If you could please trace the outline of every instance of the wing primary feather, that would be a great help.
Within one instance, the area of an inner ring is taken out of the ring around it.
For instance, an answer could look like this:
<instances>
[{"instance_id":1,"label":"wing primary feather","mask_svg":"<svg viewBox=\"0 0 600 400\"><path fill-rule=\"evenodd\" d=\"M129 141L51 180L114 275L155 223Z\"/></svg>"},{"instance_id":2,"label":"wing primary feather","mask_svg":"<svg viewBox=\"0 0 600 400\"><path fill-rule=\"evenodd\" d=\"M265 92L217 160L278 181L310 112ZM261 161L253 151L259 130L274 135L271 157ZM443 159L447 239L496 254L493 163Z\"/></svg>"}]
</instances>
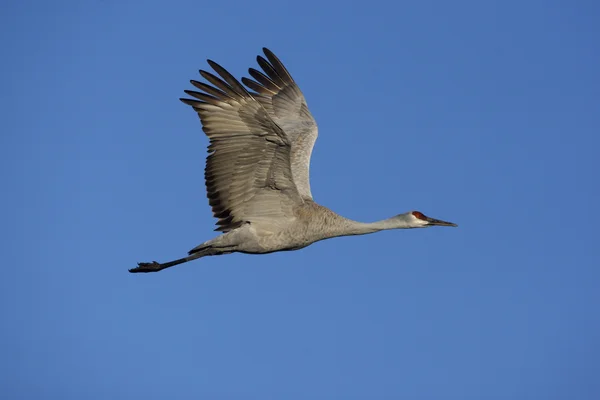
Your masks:
<instances>
[{"instance_id":1,"label":"wing primary feather","mask_svg":"<svg viewBox=\"0 0 600 400\"><path fill-rule=\"evenodd\" d=\"M275 95L277 92L270 90L257 82L254 81L244 77L242 79L242 83L243 83L252 90L256 92L257 93L265 95Z\"/></svg>"},{"instance_id":2,"label":"wing primary feather","mask_svg":"<svg viewBox=\"0 0 600 400\"><path fill-rule=\"evenodd\" d=\"M290 83L295 83L291 75L288 71L283 64L275 54L267 48L263 48L263 52L277 73L285 82Z\"/></svg>"},{"instance_id":3,"label":"wing primary feather","mask_svg":"<svg viewBox=\"0 0 600 400\"><path fill-rule=\"evenodd\" d=\"M191 84L197 88L217 98L228 98L234 100L234 98L230 96L225 92L199 81L191 80Z\"/></svg>"},{"instance_id":4,"label":"wing primary feather","mask_svg":"<svg viewBox=\"0 0 600 400\"><path fill-rule=\"evenodd\" d=\"M222 67L217 63L211 60L206 60L212 68L228 83L233 90L241 96L249 94L245 88L240 84L238 80L229 73L226 69Z\"/></svg>"},{"instance_id":5,"label":"wing primary feather","mask_svg":"<svg viewBox=\"0 0 600 400\"><path fill-rule=\"evenodd\" d=\"M272 66L261 56L257 56L257 61L260 67L262 68L266 75L268 75L271 80L279 87L284 87L285 83Z\"/></svg>"},{"instance_id":6,"label":"wing primary feather","mask_svg":"<svg viewBox=\"0 0 600 400\"><path fill-rule=\"evenodd\" d=\"M200 101L191 99L183 98L178 99L185 104L192 106L197 112L198 107L199 107L203 104L205 104L205 102Z\"/></svg>"},{"instance_id":7,"label":"wing primary feather","mask_svg":"<svg viewBox=\"0 0 600 400\"><path fill-rule=\"evenodd\" d=\"M211 73L204 70L199 70L200 75L219 89L235 99L239 99L240 95L233 90L226 82Z\"/></svg>"},{"instance_id":8,"label":"wing primary feather","mask_svg":"<svg viewBox=\"0 0 600 400\"><path fill-rule=\"evenodd\" d=\"M198 99L203 101L204 102L216 105L219 105L221 102L221 100L207 94L194 91L190 90L184 90L185 93Z\"/></svg>"},{"instance_id":9,"label":"wing primary feather","mask_svg":"<svg viewBox=\"0 0 600 400\"><path fill-rule=\"evenodd\" d=\"M280 91L282 87L281 87L277 85L267 76L261 72L255 69L251 68L248 70L251 76L262 85L272 91L276 93Z\"/></svg>"}]
</instances>

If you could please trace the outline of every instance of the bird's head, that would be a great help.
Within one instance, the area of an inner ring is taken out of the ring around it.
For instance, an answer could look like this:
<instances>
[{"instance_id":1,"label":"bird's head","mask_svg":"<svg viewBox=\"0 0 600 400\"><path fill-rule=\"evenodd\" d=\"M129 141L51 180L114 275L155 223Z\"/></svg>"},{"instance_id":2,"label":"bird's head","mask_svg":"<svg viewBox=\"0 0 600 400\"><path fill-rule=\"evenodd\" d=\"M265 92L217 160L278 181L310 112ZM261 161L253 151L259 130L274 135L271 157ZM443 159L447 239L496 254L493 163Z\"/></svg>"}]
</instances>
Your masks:
<instances>
[{"instance_id":1,"label":"bird's head","mask_svg":"<svg viewBox=\"0 0 600 400\"><path fill-rule=\"evenodd\" d=\"M418 211L412 211L407 214L411 224L416 227L444 226L458 227L457 224L436 219L429 217Z\"/></svg>"}]
</instances>

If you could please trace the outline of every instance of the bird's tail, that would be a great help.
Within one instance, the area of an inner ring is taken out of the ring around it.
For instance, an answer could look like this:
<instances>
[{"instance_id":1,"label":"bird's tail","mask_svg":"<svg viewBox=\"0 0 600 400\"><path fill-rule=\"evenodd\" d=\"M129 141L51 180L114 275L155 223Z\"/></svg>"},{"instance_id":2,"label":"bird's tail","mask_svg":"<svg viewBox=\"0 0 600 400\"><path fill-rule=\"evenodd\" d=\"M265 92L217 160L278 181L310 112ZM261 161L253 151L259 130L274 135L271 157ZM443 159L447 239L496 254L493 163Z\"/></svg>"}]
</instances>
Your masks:
<instances>
[{"instance_id":1,"label":"bird's tail","mask_svg":"<svg viewBox=\"0 0 600 400\"><path fill-rule=\"evenodd\" d=\"M187 257L190 261L194 259L209 256L227 254L234 252L235 248L232 246L218 246L214 244L203 243L190 250Z\"/></svg>"},{"instance_id":2,"label":"bird's tail","mask_svg":"<svg viewBox=\"0 0 600 400\"><path fill-rule=\"evenodd\" d=\"M207 243L203 243L199 245L188 251L188 255L192 255L203 251L211 248L211 246L206 244Z\"/></svg>"}]
</instances>

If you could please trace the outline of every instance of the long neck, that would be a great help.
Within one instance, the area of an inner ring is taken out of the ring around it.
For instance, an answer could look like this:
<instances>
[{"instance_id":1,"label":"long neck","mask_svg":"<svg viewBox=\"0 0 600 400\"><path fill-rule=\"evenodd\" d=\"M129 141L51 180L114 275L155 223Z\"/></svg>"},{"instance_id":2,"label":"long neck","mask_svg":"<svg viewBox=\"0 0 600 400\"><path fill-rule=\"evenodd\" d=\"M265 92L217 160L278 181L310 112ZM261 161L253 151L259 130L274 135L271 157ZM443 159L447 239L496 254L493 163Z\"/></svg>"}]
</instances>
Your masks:
<instances>
[{"instance_id":1,"label":"long neck","mask_svg":"<svg viewBox=\"0 0 600 400\"><path fill-rule=\"evenodd\" d=\"M402 214L380 221L369 223L364 223L348 219L339 215L325 207L312 202L305 202L304 206L296 210L298 218L308 222L309 240L321 240L333 237L353 235L360 235L372 233L384 230L415 228L420 226L414 224L414 217L409 213Z\"/></svg>"},{"instance_id":2,"label":"long neck","mask_svg":"<svg viewBox=\"0 0 600 400\"><path fill-rule=\"evenodd\" d=\"M360 235L372 233L384 230L416 228L418 226L413 225L411 220L404 215L399 215L383 220L369 223L365 223L349 220L350 223L346 235Z\"/></svg>"}]
</instances>

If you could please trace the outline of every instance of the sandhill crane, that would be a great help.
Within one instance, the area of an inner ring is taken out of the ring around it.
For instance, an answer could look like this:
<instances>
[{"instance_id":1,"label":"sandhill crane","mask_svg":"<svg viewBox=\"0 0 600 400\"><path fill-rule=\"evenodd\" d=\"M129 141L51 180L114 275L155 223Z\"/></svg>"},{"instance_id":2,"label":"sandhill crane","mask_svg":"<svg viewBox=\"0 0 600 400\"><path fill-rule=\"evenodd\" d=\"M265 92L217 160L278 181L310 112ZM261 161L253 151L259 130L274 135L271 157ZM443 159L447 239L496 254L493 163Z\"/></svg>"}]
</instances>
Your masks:
<instances>
[{"instance_id":1,"label":"sandhill crane","mask_svg":"<svg viewBox=\"0 0 600 400\"><path fill-rule=\"evenodd\" d=\"M164 263L140 263L129 272L155 272L202 257L236 252L258 254L300 249L320 240L341 236L366 234L391 229L422 228L432 226L457 226L456 224L431 218L418 211L412 211L373 223L362 223L345 218L314 202L309 185L309 166L312 149L317 136L317 125L308 109L304 96L284 65L270 50L263 48L266 59L260 55L256 58L263 72L250 68L248 73L255 79L241 78L249 91L225 69L211 60L207 62L220 77L200 69L200 75L212 85L192 80L191 84L203 92L185 90L186 94L196 99L179 99L196 111L210 143L205 172L205 180L209 202L222 234L193 248L187 257Z\"/></svg>"}]
</instances>

